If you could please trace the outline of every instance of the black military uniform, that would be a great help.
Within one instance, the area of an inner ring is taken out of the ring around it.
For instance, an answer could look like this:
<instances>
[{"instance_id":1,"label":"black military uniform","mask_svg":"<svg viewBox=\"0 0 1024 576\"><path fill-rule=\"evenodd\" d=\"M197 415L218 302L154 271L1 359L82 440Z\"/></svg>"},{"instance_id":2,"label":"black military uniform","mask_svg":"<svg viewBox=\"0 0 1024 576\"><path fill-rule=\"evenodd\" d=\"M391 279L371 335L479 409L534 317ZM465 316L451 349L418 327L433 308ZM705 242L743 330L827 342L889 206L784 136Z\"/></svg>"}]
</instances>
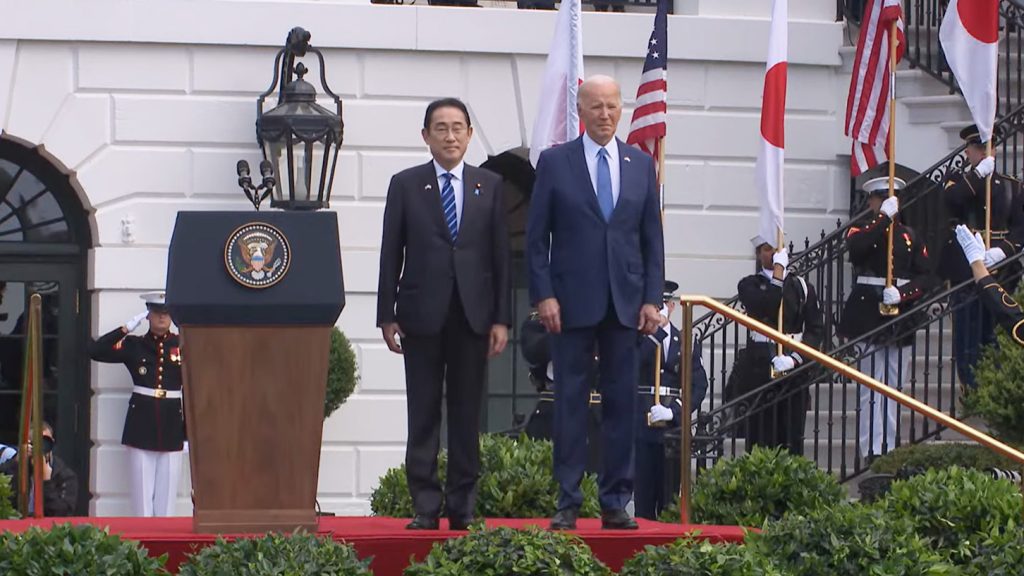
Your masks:
<instances>
[{"instance_id":1,"label":"black military uniform","mask_svg":"<svg viewBox=\"0 0 1024 576\"><path fill-rule=\"evenodd\" d=\"M774 279L770 269L741 278L738 284L738 297L748 316L770 326L777 326L780 302L784 302L783 329L785 333L811 347L820 349L824 336L824 322L814 287L795 274L788 274L782 282ZM739 412L754 412L736 433L746 438L748 451L754 446L782 447L797 455L802 455L805 421L810 399L809 390L791 393L805 386L809 376L805 373L784 378L759 399L759 405L740 407ZM777 345L760 334L750 331L746 348L738 350L725 390L726 402L737 398L770 382L772 362L777 352ZM805 361L799 354L791 353L797 368ZM752 240L756 247L766 243L758 237ZM787 396L781 400L775 401L779 396Z\"/></svg>"},{"instance_id":2,"label":"black military uniform","mask_svg":"<svg viewBox=\"0 0 1024 576\"><path fill-rule=\"evenodd\" d=\"M972 278L970 267L958 245L953 229L961 223L984 235L986 224L986 179L978 174L973 166L968 166L963 172L952 176L945 182L944 199L950 219L949 233L943 249L939 267L940 276L954 286ZM954 355L960 382L969 389L975 388L973 369L979 358L981 347L994 341L994 325L992 316L976 298L977 290L955 292L950 303L953 309ZM1016 254L1024 243L1024 195L1019 181L996 172L992 176L991 193L991 247L1001 249L1007 258ZM977 126L972 125L961 131L960 135L969 146L983 146ZM997 127L996 138L1001 135Z\"/></svg>"},{"instance_id":3,"label":"black military uniform","mask_svg":"<svg viewBox=\"0 0 1024 576\"><path fill-rule=\"evenodd\" d=\"M887 279L888 255L888 228L893 224L893 286L899 295L897 306L900 314L905 314L912 304L939 283L932 273L926 246L913 229L903 224L896 213L892 219L881 210L860 224L850 228L846 241L855 276L854 284L844 308L838 331L841 336L851 339L857 338L892 320L892 316L883 316L880 311ZM906 315L886 330L873 337L858 367L861 371L894 388L902 389L902 381L910 355L907 349L914 337L913 326L921 320L921 314ZM858 434L860 454L866 457L879 456L896 447L898 427L898 404L864 386L859 386L859 407ZM882 197L888 196L888 177L882 176L865 181L861 188L870 195ZM899 190L905 187L905 181L896 177L894 189ZM894 205L898 211L898 200L893 200Z\"/></svg>"},{"instance_id":4,"label":"black military uniform","mask_svg":"<svg viewBox=\"0 0 1024 576\"><path fill-rule=\"evenodd\" d=\"M681 350L680 332L673 324L669 323L652 335L641 337L639 345L639 383L637 405L637 430L635 436L635 451L634 500L635 516L655 520L668 503L665 487L665 431L671 429L678 429L682 425L681 412L682 407L680 370ZM696 412L706 395L708 387L708 378L702 363L701 342L695 341L692 354L692 368L691 409ZM648 426L648 420L654 401L656 353L661 353L659 397L661 405L671 411L671 420L664 422L665 426ZM665 288L666 304L673 296L679 284L667 280Z\"/></svg>"},{"instance_id":5,"label":"black military uniform","mask_svg":"<svg viewBox=\"0 0 1024 576\"><path fill-rule=\"evenodd\" d=\"M981 299L983 304L994 317L997 322L1005 328L1013 340L1020 346L1024 346L1024 310L1016 300L1002 288L998 282L991 276L986 276L977 282L981 292Z\"/></svg>"}]
</instances>

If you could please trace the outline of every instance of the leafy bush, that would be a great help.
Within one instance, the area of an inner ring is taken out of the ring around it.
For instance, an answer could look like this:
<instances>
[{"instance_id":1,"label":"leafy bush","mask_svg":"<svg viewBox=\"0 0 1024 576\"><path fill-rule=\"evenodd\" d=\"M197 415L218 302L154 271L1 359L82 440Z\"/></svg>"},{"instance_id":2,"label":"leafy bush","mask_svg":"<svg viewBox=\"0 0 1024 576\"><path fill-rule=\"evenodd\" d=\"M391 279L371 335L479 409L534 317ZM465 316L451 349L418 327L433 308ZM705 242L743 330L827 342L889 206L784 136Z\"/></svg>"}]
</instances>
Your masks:
<instances>
[{"instance_id":1,"label":"leafy bush","mask_svg":"<svg viewBox=\"0 0 1024 576\"><path fill-rule=\"evenodd\" d=\"M1013 484L1005 480L998 480L980 471L953 467L945 470L932 470L904 481L893 483L889 495L878 504L892 516L905 518L921 536L929 540L934 547L950 552L958 563L970 558L973 542L977 541L980 534L988 534L1019 521L1023 513L1021 495Z\"/></svg>"},{"instance_id":2,"label":"leafy bush","mask_svg":"<svg viewBox=\"0 0 1024 576\"><path fill-rule=\"evenodd\" d=\"M907 471L925 471L929 469L941 469L956 466L969 469L986 470L993 468L1008 470L1021 470L1020 466L1012 460L978 444L966 443L925 443L904 445L878 458L871 466L871 471L877 474L896 474Z\"/></svg>"},{"instance_id":3,"label":"leafy bush","mask_svg":"<svg viewBox=\"0 0 1024 576\"><path fill-rule=\"evenodd\" d=\"M11 485L11 476L4 474L0 474L0 520L17 518L19 516L12 502L13 494L13 489Z\"/></svg>"},{"instance_id":4,"label":"leafy bush","mask_svg":"<svg viewBox=\"0 0 1024 576\"><path fill-rule=\"evenodd\" d=\"M997 437L1011 444L1024 445L1024 348L1017 344L1002 328L997 328L996 344L984 347L981 357L974 369L977 388L964 398L964 408L968 414L980 416L989 426Z\"/></svg>"},{"instance_id":5,"label":"leafy bush","mask_svg":"<svg viewBox=\"0 0 1024 576\"><path fill-rule=\"evenodd\" d=\"M558 485L553 476L552 445L549 441L535 440L522 436L516 439L501 435L488 435L481 436L481 469L475 513L479 517L527 518L552 516L557 510ZM376 516L411 517L414 513L403 464L386 472L371 496L371 509ZM597 517L600 512L597 496L597 484L594 475L586 475L581 486L584 494L584 504L580 511L580 517ZM442 450L438 465L442 486L446 474L447 456Z\"/></svg>"},{"instance_id":6,"label":"leafy bush","mask_svg":"<svg viewBox=\"0 0 1024 576\"><path fill-rule=\"evenodd\" d=\"M811 511L805 514L791 513L776 522L768 523L762 533L749 533L747 545L772 559L777 567L788 576L929 576L945 574L956 574L955 568L947 563L941 554L931 549L924 540L914 533L908 521L902 518L889 518L879 509L859 505L841 504Z\"/></svg>"},{"instance_id":7,"label":"leafy bush","mask_svg":"<svg viewBox=\"0 0 1024 576\"><path fill-rule=\"evenodd\" d=\"M964 572L965 576L1019 576L1024 565L1024 532L1006 527L1006 529L993 529L989 534L979 535L978 544L970 562L965 568Z\"/></svg>"},{"instance_id":8,"label":"leafy bush","mask_svg":"<svg viewBox=\"0 0 1024 576\"><path fill-rule=\"evenodd\" d=\"M781 576L782 572L775 568L769 559L752 547L733 544L713 544L705 540L699 540L688 537L664 546L646 546L642 551L626 562L619 574L625 576Z\"/></svg>"},{"instance_id":9,"label":"leafy bush","mask_svg":"<svg viewBox=\"0 0 1024 576\"><path fill-rule=\"evenodd\" d=\"M691 504L693 521L706 524L760 526L767 520L777 520L788 512L804 512L839 503L845 495L844 490L832 476L818 469L814 462L778 449L755 447L751 452L734 459L723 459L696 479ZM661 517L677 523L679 516L677 503L673 510L665 510Z\"/></svg>"},{"instance_id":10,"label":"leafy bush","mask_svg":"<svg viewBox=\"0 0 1024 576\"><path fill-rule=\"evenodd\" d=\"M191 556L178 570L180 576L372 576L369 566L370 559L360 560L351 546L335 542L328 536L321 538L303 533L288 535L270 533L260 538L247 538L230 541L218 538L216 543Z\"/></svg>"},{"instance_id":11,"label":"leafy bush","mask_svg":"<svg viewBox=\"0 0 1024 576\"><path fill-rule=\"evenodd\" d=\"M497 576L514 575L547 576L611 576L612 572L602 563L594 557L590 549L577 536L531 527L523 530L501 527L493 530L473 530L466 536L435 543L423 562L413 564L404 570L404 576Z\"/></svg>"},{"instance_id":12,"label":"leafy bush","mask_svg":"<svg viewBox=\"0 0 1024 576\"><path fill-rule=\"evenodd\" d=\"M355 353L348 339L336 326L331 332L331 339L328 363L328 376L326 388L325 409L324 416L325 420L344 403L354 390L358 379Z\"/></svg>"},{"instance_id":13,"label":"leafy bush","mask_svg":"<svg viewBox=\"0 0 1024 576\"><path fill-rule=\"evenodd\" d=\"M20 534L8 532L0 533L0 574L23 576L91 575L120 576L151 576L169 574L163 567L167 557L153 558L137 542L127 541L94 526L86 525L57 524L45 531L35 526Z\"/></svg>"}]
</instances>

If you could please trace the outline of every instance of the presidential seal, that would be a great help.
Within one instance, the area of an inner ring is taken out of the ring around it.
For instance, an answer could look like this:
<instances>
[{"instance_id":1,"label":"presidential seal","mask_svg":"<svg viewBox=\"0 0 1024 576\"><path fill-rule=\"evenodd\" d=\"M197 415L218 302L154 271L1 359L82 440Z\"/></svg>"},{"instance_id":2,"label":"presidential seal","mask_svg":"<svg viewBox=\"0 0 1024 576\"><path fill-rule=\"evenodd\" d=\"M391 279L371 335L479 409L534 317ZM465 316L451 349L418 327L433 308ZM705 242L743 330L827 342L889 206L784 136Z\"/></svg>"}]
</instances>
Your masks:
<instances>
[{"instance_id":1,"label":"presidential seal","mask_svg":"<svg viewBox=\"0 0 1024 576\"><path fill-rule=\"evenodd\" d=\"M257 289L267 288L281 280L287 272L290 264L290 248L286 238L277 228L265 223L256 222L244 225L235 230L228 239L225 248L225 265L232 278L244 286Z\"/></svg>"}]
</instances>

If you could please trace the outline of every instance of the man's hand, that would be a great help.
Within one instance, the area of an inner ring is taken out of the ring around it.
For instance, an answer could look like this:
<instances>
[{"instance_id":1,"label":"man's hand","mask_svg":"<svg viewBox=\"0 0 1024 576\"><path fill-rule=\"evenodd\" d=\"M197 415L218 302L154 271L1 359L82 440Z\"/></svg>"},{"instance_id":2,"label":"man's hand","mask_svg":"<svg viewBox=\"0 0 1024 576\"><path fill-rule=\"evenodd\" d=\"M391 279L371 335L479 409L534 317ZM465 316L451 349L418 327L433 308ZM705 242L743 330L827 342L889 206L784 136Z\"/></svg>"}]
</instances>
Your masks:
<instances>
[{"instance_id":1,"label":"man's hand","mask_svg":"<svg viewBox=\"0 0 1024 576\"><path fill-rule=\"evenodd\" d=\"M666 422L670 422L673 418L673 413L670 409L659 404L656 404L650 407L650 420L652 423L665 421Z\"/></svg>"},{"instance_id":2,"label":"man's hand","mask_svg":"<svg viewBox=\"0 0 1024 576\"><path fill-rule=\"evenodd\" d=\"M1005 252L1001 248L995 247L996 248L991 248L985 252L984 259L984 264L986 268L991 268L1006 258Z\"/></svg>"},{"instance_id":3,"label":"man's hand","mask_svg":"<svg viewBox=\"0 0 1024 576\"><path fill-rule=\"evenodd\" d=\"M894 286L884 288L882 295L883 304L888 305L897 305L901 300L901 295L898 289Z\"/></svg>"},{"instance_id":4,"label":"man's hand","mask_svg":"<svg viewBox=\"0 0 1024 576\"><path fill-rule=\"evenodd\" d=\"M489 357L493 357L501 353L506 347L508 339L508 327L502 324L495 324L491 326L490 335L490 345L488 355Z\"/></svg>"},{"instance_id":5,"label":"man's hand","mask_svg":"<svg viewBox=\"0 0 1024 576\"><path fill-rule=\"evenodd\" d=\"M644 304L640 311L638 325L638 330L644 334L650 335L655 333L661 325L663 318L658 311L657 307L651 304Z\"/></svg>"},{"instance_id":6,"label":"man's hand","mask_svg":"<svg viewBox=\"0 0 1024 576\"><path fill-rule=\"evenodd\" d=\"M397 322L393 322L389 323L381 324L381 330L388 349L397 354L404 354L400 343L396 337L401 338L405 336Z\"/></svg>"},{"instance_id":7,"label":"man's hand","mask_svg":"<svg viewBox=\"0 0 1024 576\"><path fill-rule=\"evenodd\" d=\"M537 303L538 314L541 322L549 333L561 333L560 307L557 299L552 297L542 300Z\"/></svg>"},{"instance_id":8,"label":"man's hand","mask_svg":"<svg viewBox=\"0 0 1024 576\"><path fill-rule=\"evenodd\" d=\"M956 227L955 231L956 237L963 250L966 260L970 263L977 261L983 261L985 253L985 247L983 241L977 235L972 235L970 231L966 226L961 224Z\"/></svg>"},{"instance_id":9,"label":"man's hand","mask_svg":"<svg viewBox=\"0 0 1024 576\"><path fill-rule=\"evenodd\" d=\"M982 178L986 178L994 172L994 157L988 156L980 161L979 163L975 168L976 173Z\"/></svg>"},{"instance_id":10,"label":"man's hand","mask_svg":"<svg viewBox=\"0 0 1024 576\"><path fill-rule=\"evenodd\" d=\"M53 473L53 469L51 463L52 458L51 454L47 454L44 458L43 463L43 481L50 481Z\"/></svg>"},{"instance_id":11,"label":"man's hand","mask_svg":"<svg viewBox=\"0 0 1024 576\"><path fill-rule=\"evenodd\" d=\"M791 356L785 355L774 356L772 362L773 368L780 373L785 373L795 368L795 361Z\"/></svg>"},{"instance_id":12,"label":"man's hand","mask_svg":"<svg viewBox=\"0 0 1024 576\"><path fill-rule=\"evenodd\" d=\"M138 314L124 324L125 331L129 333L133 332L148 315L148 311L145 311Z\"/></svg>"},{"instance_id":13,"label":"man's hand","mask_svg":"<svg viewBox=\"0 0 1024 576\"><path fill-rule=\"evenodd\" d=\"M885 198L879 210L892 220L899 211L899 202L896 196Z\"/></svg>"}]
</instances>

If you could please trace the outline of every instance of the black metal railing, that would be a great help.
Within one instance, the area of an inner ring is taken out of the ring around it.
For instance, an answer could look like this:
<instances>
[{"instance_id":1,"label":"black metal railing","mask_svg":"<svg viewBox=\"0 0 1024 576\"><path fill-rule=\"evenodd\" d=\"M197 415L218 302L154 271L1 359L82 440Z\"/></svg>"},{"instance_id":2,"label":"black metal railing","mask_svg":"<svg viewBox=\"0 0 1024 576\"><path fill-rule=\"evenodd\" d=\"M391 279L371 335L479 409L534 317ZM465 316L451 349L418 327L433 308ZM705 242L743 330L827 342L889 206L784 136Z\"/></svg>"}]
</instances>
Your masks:
<instances>
[{"instance_id":1,"label":"black metal railing","mask_svg":"<svg viewBox=\"0 0 1024 576\"><path fill-rule=\"evenodd\" d=\"M946 430L919 414L898 407L892 441L886 440L890 429L886 418L863 413L858 396L868 390L836 373L827 372L817 364L809 363L780 378L717 406L706 404L697 413L692 447L698 470L709 467L720 458L736 456L747 449L745 428L755 416L771 414L770 410L796 396L809 394L811 403L805 419L804 438L804 455L845 482L867 470L857 445L861 434L876 432L882 437L881 453L905 444L939 437ZM925 297L911 309L874 330L833 348L828 355L868 374L877 373L894 353L897 372L889 381L901 382L902 391L953 418L958 418L958 388L956 360L952 352L952 316L962 309L978 305L973 279ZM1023 254L1017 254L993 269L1007 286L1014 286L1021 281ZM745 329L735 328L732 343L737 350L747 345ZM909 338L906 347L883 349L878 348L879 341L896 341ZM867 407L871 411L884 400L875 394ZM869 445L867 452L878 451Z\"/></svg>"}]
</instances>

